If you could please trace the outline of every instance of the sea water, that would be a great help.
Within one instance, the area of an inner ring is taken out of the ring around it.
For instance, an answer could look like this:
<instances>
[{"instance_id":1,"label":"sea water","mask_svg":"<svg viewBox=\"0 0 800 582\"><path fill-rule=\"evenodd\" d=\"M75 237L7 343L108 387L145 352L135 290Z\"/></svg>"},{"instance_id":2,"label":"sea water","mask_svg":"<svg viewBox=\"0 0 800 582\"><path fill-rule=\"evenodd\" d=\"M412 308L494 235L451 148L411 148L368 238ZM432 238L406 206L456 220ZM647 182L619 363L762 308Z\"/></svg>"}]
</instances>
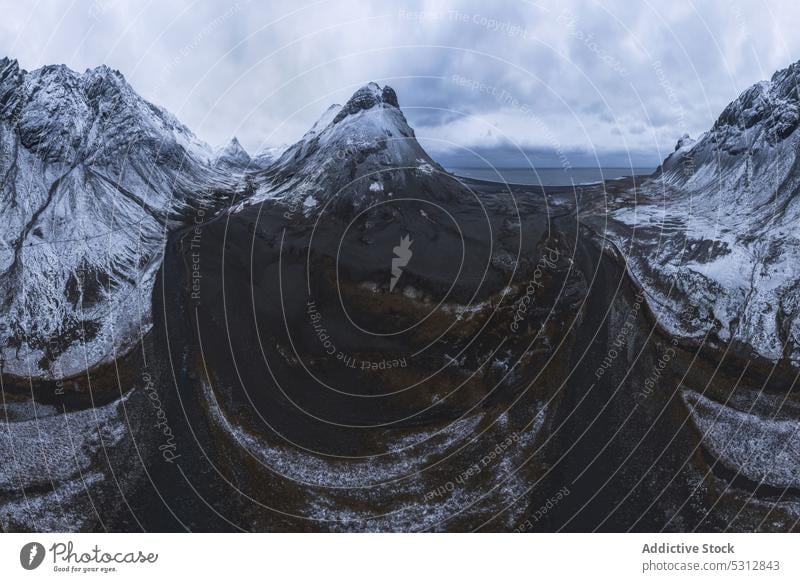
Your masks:
<instances>
[{"instance_id":1,"label":"sea water","mask_svg":"<svg viewBox=\"0 0 800 582\"><path fill-rule=\"evenodd\" d=\"M514 184L550 186L564 186L596 183L628 176L645 176L653 173L654 168L628 167L606 167L556 168L503 168L453 167L446 169L458 176L486 181Z\"/></svg>"}]
</instances>

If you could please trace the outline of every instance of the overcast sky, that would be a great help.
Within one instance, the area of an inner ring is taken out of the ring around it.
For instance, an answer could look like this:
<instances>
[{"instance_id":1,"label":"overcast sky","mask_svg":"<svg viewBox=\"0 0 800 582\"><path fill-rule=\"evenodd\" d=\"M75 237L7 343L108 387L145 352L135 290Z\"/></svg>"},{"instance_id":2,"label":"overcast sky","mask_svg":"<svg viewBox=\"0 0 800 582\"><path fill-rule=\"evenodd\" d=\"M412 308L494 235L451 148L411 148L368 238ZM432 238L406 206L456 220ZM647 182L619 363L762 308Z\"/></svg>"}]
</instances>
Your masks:
<instances>
[{"instance_id":1,"label":"overcast sky","mask_svg":"<svg viewBox=\"0 0 800 582\"><path fill-rule=\"evenodd\" d=\"M572 165L656 165L682 133L698 134L710 126L727 103L747 87L800 59L800 9L796 0L776 1L742 0L654 2L606 1L408 1L375 2L309 1L240 2L123 0L14 2L1 0L0 53L16 58L25 69L62 62L79 71L104 63L121 71L141 95L173 112L203 139L216 146L236 135L249 151L296 141L331 102L344 102L356 88L372 80L393 86L412 126L433 155L470 164L475 155L486 155L501 163L515 150L532 152L538 166L557 166L568 157Z\"/></svg>"}]
</instances>

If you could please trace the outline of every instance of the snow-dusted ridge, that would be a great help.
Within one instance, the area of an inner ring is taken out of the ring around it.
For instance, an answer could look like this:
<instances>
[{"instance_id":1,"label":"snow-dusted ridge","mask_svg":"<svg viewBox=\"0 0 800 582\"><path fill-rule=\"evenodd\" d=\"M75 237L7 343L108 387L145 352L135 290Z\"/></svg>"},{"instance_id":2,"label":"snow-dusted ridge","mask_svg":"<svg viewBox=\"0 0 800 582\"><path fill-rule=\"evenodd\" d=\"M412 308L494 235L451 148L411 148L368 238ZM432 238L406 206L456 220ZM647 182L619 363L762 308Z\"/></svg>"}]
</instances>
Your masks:
<instances>
[{"instance_id":1,"label":"snow-dusted ridge","mask_svg":"<svg viewBox=\"0 0 800 582\"><path fill-rule=\"evenodd\" d=\"M127 352L151 328L151 293L169 232L191 220L197 208L216 204L218 194L258 190L248 203L270 198L287 200L309 213L330 197L339 195L345 206L355 209L392 193L412 179L432 182L444 173L416 141L391 88L371 83L358 90L344 106L332 105L299 142L282 152L265 150L251 157L236 139L214 151L167 111L140 98L120 73L103 65L80 74L63 65L46 66L28 73L15 60L0 59L0 173L3 177L0 208L7 224L0 235L0 294L5 316L0 325L0 367L5 374L53 379L70 376L97 365L110 362ZM430 190L447 190L430 184Z\"/></svg>"},{"instance_id":2,"label":"snow-dusted ridge","mask_svg":"<svg viewBox=\"0 0 800 582\"><path fill-rule=\"evenodd\" d=\"M250 156L235 136L223 147L218 149L214 158L214 162L216 166L241 167L246 168L252 161Z\"/></svg>"},{"instance_id":3,"label":"snow-dusted ridge","mask_svg":"<svg viewBox=\"0 0 800 582\"><path fill-rule=\"evenodd\" d=\"M0 324L0 366L4 374L48 378L66 377L122 356L151 326L151 294L168 233L191 219L194 209L215 204L217 193L259 189L250 202L271 198L294 200L308 213L321 201L343 192L347 207L356 207L392 192L415 175L431 181L438 166L418 144L399 107L394 90L371 83L358 90L344 106L332 105L298 143L280 153L268 149L251 157L236 139L214 151L167 111L140 98L120 73L103 65L80 74L61 64L30 71L21 70L15 60L0 59L0 173L3 177L0 207L7 225L0 235L0 295L5 317Z\"/></svg>"},{"instance_id":4,"label":"snow-dusted ridge","mask_svg":"<svg viewBox=\"0 0 800 582\"><path fill-rule=\"evenodd\" d=\"M800 134L797 130L800 111L799 79L800 63L796 63L755 85L726 107L712 128L695 141L684 135L650 181L638 190L638 205L617 210L612 216L627 227L613 233L626 256L630 267L647 288L656 315L669 332L678 336L700 339L709 331L712 338L737 344L765 358L800 364L800 238L797 227L800 219Z\"/></svg>"},{"instance_id":5,"label":"snow-dusted ridge","mask_svg":"<svg viewBox=\"0 0 800 582\"><path fill-rule=\"evenodd\" d=\"M445 196L465 195L456 182L420 147L391 87L371 83L357 90L344 106L331 105L300 141L281 152L266 149L250 157L236 138L216 152L165 110L140 98L120 73L103 65L80 74L60 64L26 72L13 60L0 58L0 208L5 224L0 233L0 295L5 317L0 323L0 369L7 374L48 378L66 377L121 356L151 327L151 291L168 233L190 218L195 208L215 204L215 193L239 191L244 183L256 192L244 204L278 199L305 214L321 211L327 202L351 212L398 195L411 183L415 191ZM748 89L725 109L713 127L696 141L685 136L651 179L638 192L640 204L613 212L620 229L614 233L632 271L647 289L653 309L666 329L677 336L700 339L709 330L722 341L742 343L763 357L800 364L800 201L799 63ZM635 240L629 246L630 226L636 226Z\"/></svg>"},{"instance_id":6,"label":"snow-dusted ridge","mask_svg":"<svg viewBox=\"0 0 800 582\"><path fill-rule=\"evenodd\" d=\"M194 207L212 204L213 192L232 187L231 177L213 166L213 151L171 114L139 97L120 73L103 65L80 74L62 65L47 66L30 72L20 69L16 60L0 59L0 208L5 224L0 233L0 296L4 316L0 326L0 363L5 374L50 378L69 376L120 356L149 329L151 318L151 291L169 229L181 224Z\"/></svg>"},{"instance_id":7,"label":"snow-dusted ridge","mask_svg":"<svg viewBox=\"0 0 800 582\"><path fill-rule=\"evenodd\" d=\"M419 186L418 181L439 179L432 174L444 175L445 171L421 147L399 106L396 94L391 87L370 83L356 91L344 106L334 105L328 108L301 140L286 150L262 175L258 191L247 203L252 204L269 199L277 199L308 212L321 207L321 203L334 199L332 205L358 209L390 196L412 180Z\"/></svg>"}]
</instances>

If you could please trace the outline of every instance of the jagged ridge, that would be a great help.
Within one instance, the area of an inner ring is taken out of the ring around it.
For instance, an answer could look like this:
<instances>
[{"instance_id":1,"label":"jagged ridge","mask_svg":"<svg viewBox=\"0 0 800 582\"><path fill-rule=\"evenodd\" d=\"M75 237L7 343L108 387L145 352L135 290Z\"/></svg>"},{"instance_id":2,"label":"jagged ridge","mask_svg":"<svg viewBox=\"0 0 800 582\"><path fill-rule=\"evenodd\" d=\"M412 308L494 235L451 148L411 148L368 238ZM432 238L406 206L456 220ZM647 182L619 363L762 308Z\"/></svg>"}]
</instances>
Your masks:
<instances>
[{"instance_id":1,"label":"jagged ridge","mask_svg":"<svg viewBox=\"0 0 800 582\"><path fill-rule=\"evenodd\" d=\"M715 339L741 346L771 360L785 360L795 365L800 363L800 245L795 229L800 217L800 150L798 76L800 62L775 73L771 80L755 84L725 108L712 128L696 141L684 136L650 181L637 191L644 202L633 212L626 207L614 213L616 218L629 226L636 226L635 244L622 243L632 267L651 294L651 301L664 327L678 336L701 338L708 330Z\"/></svg>"},{"instance_id":2,"label":"jagged ridge","mask_svg":"<svg viewBox=\"0 0 800 582\"><path fill-rule=\"evenodd\" d=\"M279 199L291 205L303 208L306 213L318 210L328 203L332 210L350 211L362 209L413 187L415 196L446 196L461 195L459 184L442 169L421 147L399 106L396 94L392 88L370 83L356 91L344 106L334 105L329 108L299 142L288 148L278 160L259 176L261 184L257 193L249 202L254 203L269 199Z\"/></svg>"},{"instance_id":3,"label":"jagged ridge","mask_svg":"<svg viewBox=\"0 0 800 582\"><path fill-rule=\"evenodd\" d=\"M161 260L166 231L179 225L194 205L213 204L214 193L232 186L230 178L210 165L211 150L172 115L138 96L120 73L103 65L80 74L62 65L47 66L31 72L20 69L16 60L0 59L0 172L3 176L0 207L5 223L0 236L0 298L5 315L0 330L2 372L24 376L65 377L119 356L149 328L152 282Z\"/></svg>"}]
</instances>

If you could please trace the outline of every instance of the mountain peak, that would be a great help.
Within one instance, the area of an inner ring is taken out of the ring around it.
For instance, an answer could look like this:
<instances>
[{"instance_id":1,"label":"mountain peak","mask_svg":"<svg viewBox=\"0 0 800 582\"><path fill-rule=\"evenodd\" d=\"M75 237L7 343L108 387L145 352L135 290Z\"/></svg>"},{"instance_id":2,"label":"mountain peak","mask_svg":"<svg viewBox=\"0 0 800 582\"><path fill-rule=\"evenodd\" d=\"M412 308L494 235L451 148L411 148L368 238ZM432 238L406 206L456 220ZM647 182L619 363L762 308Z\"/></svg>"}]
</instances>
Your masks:
<instances>
[{"instance_id":1,"label":"mountain peak","mask_svg":"<svg viewBox=\"0 0 800 582\"><path fill-rule=\"evenodd\" d=\"M776 72L769 81L761 81L751 86L726 107L714 125L713 130L722 134L719 142L739 142L741 132L756 133L763 134L766 142L772 145L783 140L794 132L800 122L800 96L797 89L799 62ZM737 144L733 149L739 149Z\"/></svg>"},{"instance_id":2,"label":"mountain peak","mask_svg":"<svg viewBox=\"0 0 800 582\"><path fill-rule=\"evenodd\" d=\"M80 77L80 82L88 98L97 100L110 99L114 99L123 94L135 100L139 98L132 89L123 75L117 70L112 69L104 64L95 68L86 70Z\"/></svg>"},{"instance_id":3,"label":"mountain peak","mask_svg":"<svg viewBox=\"0 0 800 582\"><path fill-rule=\"evenodd\" d=\"M688 133L684 133L678 140L673 151L677 151L684 148L692 146L697 141L691 137Z\"/></svg>"},{"instance_id":4,"label":"mountain peak","mask_svg":"<svg viewBox=\"0 0 800 582\"><path fill-rule=\"evenodd\" d=\"M95 83L99 82L116 85L127 85L127 81L120 71L109 67L106 65L101 65L91 69L87 69L82 76L83 81L89 83Z\"/></svg>"},{"instance_id":5,"label":"mountain peak","mask_svg":"<svg viewBox=\"0 0 800 582\"><path fill-rule=\"evenodd\" d=\"M380 106L387 106L399 109L399 105L396 93L391 87L387 85L382 88L375 82L371 82L356 91L336 116L333 120L334 125L349 115L374 108Z\"/></svg>"},{"instance_id":6,"label":"mountain peak","mask_svg":"<svg viewBox=\"0 0 800 582\"><path fill-rule=\"evenodd\" d=\"M23 75L16 60L5 57L0 60L0 112L5 109L11 96L22 81Z\"/></svg>"},{"instance_id":7,"label":"mountain peak","mask_svg":"<svg viewBox=\"0 0 800 582\"><path fill-rule=\"evenodd\" d=\"M18 71L19 69L18 61L16 59L12 59L8 57L0 58L0 71L4 71L7 69Z\"/></svg>"},{"instance_id":8,"label":"mountain peak","mask_svg":"<svg viewBox=\"0 0 800 582\"><path fill-rule=\"evenodd\" d=\"M357 90L343 107L331 106L300 141L289 148L264 172L265 181L250 200L250 205L270 198L289 200L302 205L304 213L314 212L321 202L336 199L331 207L347 214L409 191L416 197L433 191L440 195L455 195L457 188L443 178L444 169L431 159L416 139L413 131L399 106L396 94L391 87L370 83Z\"/></svg>"},{"instance_id":9,"label":"mountain peak","mask_svg":"<svg viewBox=\"0 0 800 582\"><path fill-rule=\"evenodd\" d=\"M775 160L796 159L792 137L800 125L800 93L797 88L800 72L800 61L774 73L769 81L760 81L749 87L725 107L710 130L693 140L685 136L679 140L673 152L665 159L655 175L677 186L688 186L695 190L712 188L718 191L725 182L725 189L729 194L749 192L753 184L761 183L765 184L780 183L786 171L783 165L773 166ZM705 171L698 171L705 166Z\"/></svg>"},{"instance_id":10,"label":"mountain peak","mask_svg":"<svg viewBox=\"0 0 800 582\"><path fill-rule=\"evenodd\" d=\"M225 163L235 165L248 165L252 159L235 135L224 147L219 150L216 159L216 163Z\"/></svg>"}]
</instances>

